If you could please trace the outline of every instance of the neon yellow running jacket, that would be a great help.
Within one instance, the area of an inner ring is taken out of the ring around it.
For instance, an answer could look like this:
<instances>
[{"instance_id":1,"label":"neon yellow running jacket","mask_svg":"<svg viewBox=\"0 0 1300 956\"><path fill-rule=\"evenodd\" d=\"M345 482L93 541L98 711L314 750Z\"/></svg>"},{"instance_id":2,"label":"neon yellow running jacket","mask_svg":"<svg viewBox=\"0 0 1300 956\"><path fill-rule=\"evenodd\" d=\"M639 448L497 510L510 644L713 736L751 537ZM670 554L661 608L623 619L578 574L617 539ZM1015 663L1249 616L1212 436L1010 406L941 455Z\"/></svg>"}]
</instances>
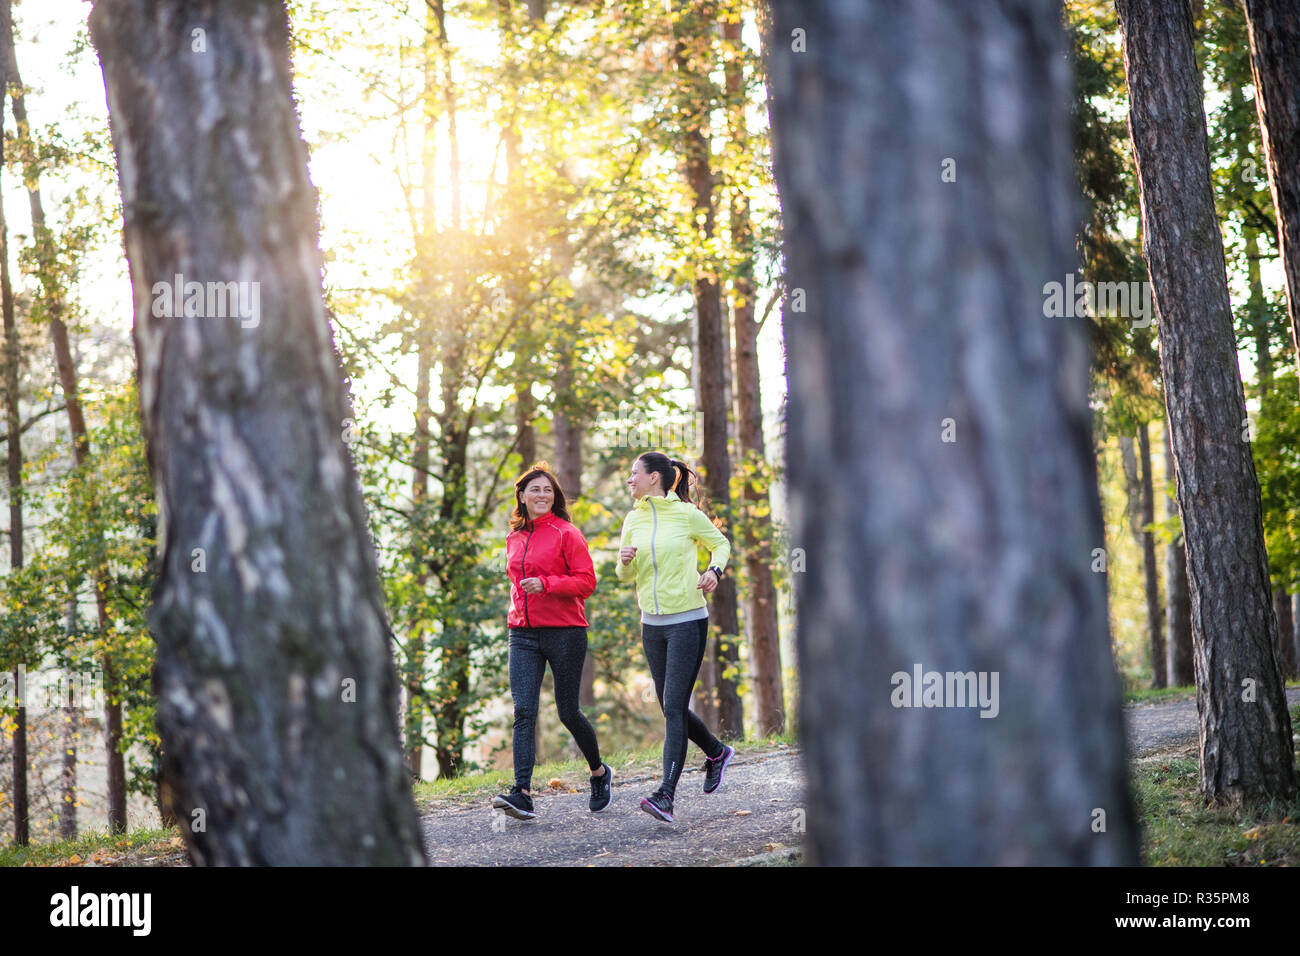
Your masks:
<instances>
[{"instance_id":1,"label":"neon yellow running jacket","mask_svg":"<svg viewBox=\"0 0 1300 956\"><path fill-rule=\"evenodd\" d=\"M696 505L681 500L675 492L669 491L666 496L646 495L636 501L623 523L620 547L634 546L638 552L627 566L616 560L616 574L621 583L629 583L635 578L639 605L643 612L656 615L675 614L706 606L704 591L698 587L700 573L698 549L701 545L710 551L708 565L724 569L731 553L728 539Z\"/></svg>"}]
</instances>

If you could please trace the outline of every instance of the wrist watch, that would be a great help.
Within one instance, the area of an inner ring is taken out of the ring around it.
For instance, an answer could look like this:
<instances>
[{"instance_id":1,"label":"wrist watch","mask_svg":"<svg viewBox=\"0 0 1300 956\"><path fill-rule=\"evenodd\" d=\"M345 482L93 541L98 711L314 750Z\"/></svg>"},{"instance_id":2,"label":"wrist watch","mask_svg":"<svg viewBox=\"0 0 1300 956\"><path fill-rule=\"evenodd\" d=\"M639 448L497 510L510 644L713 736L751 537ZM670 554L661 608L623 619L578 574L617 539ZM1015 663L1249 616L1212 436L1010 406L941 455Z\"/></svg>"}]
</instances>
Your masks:
<instances>
[{"instance_id":1,"label":"wrist watch","mask_svg":"<svg viewBox=\"0 0 1300 956\"><path fill-rule=\"evenodd\" d=\"M715 575L716 578L719 583L722 579L723 575L722 569L716 566L711 566L706 570L712 571Z\"/></svg>"}]
</instances>

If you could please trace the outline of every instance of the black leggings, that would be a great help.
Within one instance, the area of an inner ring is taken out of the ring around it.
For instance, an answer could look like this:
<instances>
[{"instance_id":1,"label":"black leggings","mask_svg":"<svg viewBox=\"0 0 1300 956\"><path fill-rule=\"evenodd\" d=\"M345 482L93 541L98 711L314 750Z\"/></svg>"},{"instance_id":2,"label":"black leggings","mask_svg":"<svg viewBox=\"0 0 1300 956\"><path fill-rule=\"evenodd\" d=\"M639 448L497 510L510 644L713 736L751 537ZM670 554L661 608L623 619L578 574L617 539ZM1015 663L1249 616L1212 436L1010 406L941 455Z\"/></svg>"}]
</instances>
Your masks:
<instances>
[{"instance_id":1,"label":"black leggings","mask_svg":"<svg viewBox=\"0 0 1300 956\"><path fill-rule=\"evenodd\" d=\"M580 684L587 647L587 629L583 627L542 627L538 628L509 628L509 675L514 706L513 755L516 786L529 791L535 759L535 731L541 684L547 662L551 664L558 715L572 736L593 771L600 770L602 763L595 731L579 709Z\"/></svg>"},{"instance_id":2,"label":"black leggings","mask_svg":"<svg viewBox=\"0 0 1300 956\"><path fill-rule=\"evenodd\" d=\"M705 618L671 625L642 624L642 643L666 724L663 758L664 771L662 789L673 797L686 758L688 737L710 758L721 755L724 748L688 706L707 645L709 620Z\"/></svg>"}]
</instances>

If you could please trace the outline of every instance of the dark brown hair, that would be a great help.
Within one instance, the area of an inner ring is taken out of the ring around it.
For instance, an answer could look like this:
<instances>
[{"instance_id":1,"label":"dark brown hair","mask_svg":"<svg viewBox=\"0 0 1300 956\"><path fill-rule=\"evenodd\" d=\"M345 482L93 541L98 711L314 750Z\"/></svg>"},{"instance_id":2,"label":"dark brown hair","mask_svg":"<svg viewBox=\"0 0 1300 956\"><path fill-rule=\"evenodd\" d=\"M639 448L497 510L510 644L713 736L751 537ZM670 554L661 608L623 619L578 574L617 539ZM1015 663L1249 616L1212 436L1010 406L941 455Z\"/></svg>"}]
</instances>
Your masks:
<instances>
[{"instance_id":1,"label":"dark brown hair","mask_svg":"<svg viewBox=\"0 0 1300 956\"><path fill-rule=\"evenodd\" d=\"M671 459L661 452L646 452L637 458L644 463L645 471L659 474L664 492L673 491L685 502L692 502L691 491L692 480L698 481L698 475L690 469L684 461Z\"/></svg>"},{"instance_id":2,"label":"dark brown hair","mask_svg":"<svg viewBox=\"0 0 1300 956\"><path fill-rule=\"evenodd\" d=\"M510 515L510 527L512 531L527 527L531 524L527 508L522 499L523 491L532 480L540 476L546 477L552 486L555 497L550 511L557 517L567 521L571 520L567 510L566 499L558 481L549 469L549 464L544 461L537 462L515 482L515 506Z\"/></svg>"}]
</instances>

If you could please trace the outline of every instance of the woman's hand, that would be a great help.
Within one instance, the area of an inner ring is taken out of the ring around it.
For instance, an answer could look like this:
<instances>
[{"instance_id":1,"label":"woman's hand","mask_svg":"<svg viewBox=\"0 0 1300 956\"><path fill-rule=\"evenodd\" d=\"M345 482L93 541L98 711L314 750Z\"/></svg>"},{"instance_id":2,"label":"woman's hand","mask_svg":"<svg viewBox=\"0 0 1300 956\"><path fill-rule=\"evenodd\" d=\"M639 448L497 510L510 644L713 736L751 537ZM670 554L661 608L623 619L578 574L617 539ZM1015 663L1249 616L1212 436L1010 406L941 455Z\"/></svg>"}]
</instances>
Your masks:
<instances>
[{"instance_id":1,"label":"woman's hand","mask_svg":"<svg viewBox=\"0 0 1300 956\"><path fill-rule=\"evenodd\" d=\"M538 594L542 593L544 589L540 578L536 577L525 577L520 582L520 586L526 593L533 594Z\"/></svg>"},{"instance_id":2,"label":"woman's hand","mask_svg":"<svg viewBox=\"0 0 1300 956\"><path fill-rule=\"evenodd\" d=\"M625 566L629 564L635 557L637 550L636 546L627 546L620 549L620 562Z\"/></svg>"},{"instance_id":3,"label":"woman's hand","mask_svg":"<svg viewBox=\"0 0 1300 956\"><path fill-rule=\"evenodd\" d=\"M701 589L707 594L713 592L717 587L719 583L718 579L712 569L706 569L700 576L696 589Z\"/></svg>"}]
</instances>

